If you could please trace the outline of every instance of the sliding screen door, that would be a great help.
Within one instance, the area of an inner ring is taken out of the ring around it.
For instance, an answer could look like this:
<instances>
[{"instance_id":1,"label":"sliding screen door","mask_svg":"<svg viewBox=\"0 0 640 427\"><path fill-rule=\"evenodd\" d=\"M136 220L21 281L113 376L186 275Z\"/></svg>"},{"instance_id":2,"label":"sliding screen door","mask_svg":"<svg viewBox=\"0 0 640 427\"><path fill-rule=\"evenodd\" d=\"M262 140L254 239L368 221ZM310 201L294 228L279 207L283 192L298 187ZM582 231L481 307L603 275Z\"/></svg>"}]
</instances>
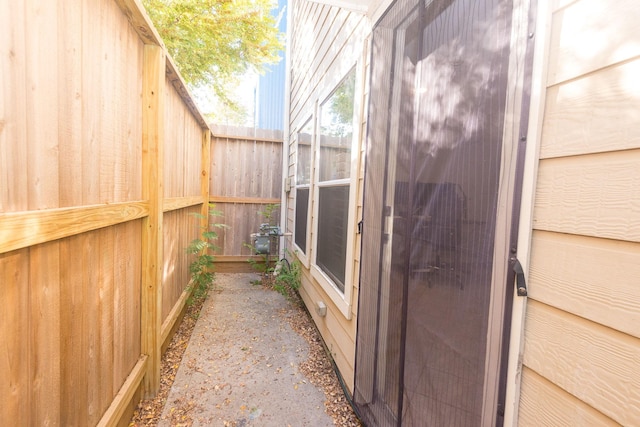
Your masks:
<instances>
[{"instance_id":1,"label":"sliding screen door","mask_svg":"<svg viewBox=\"0 0 640 427\"><path fill-rule=\"evenodd\" d=\"M504 177L514 175L515 161L504 153L513 151L516 142L505 138L513 5L507 0L404 0L396 1L374 29L365 182L364 223L356 360L355 401L368 426L478 426L496 423L501 338L506 325L493 326L495 319L504 319L508 251L495 243L510 233L507 208L498 202L513 189L506 189Z\"/></svg>"}]
</instances>

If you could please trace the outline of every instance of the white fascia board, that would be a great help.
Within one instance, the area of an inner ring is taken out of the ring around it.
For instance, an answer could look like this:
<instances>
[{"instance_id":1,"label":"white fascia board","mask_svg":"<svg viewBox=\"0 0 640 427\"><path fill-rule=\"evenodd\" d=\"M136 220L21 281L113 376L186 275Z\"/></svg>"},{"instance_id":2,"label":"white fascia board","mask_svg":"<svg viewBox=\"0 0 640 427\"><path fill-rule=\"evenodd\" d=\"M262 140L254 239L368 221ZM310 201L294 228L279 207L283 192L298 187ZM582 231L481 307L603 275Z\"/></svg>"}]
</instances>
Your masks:
<instances>
[{"instance_id":1,"label":"white fascia board","mask_svg":"<svg viewBox=\"0 0 640 427\"><path fill-rule=\"evenodd\" d=\"M372 24L375 24L379 20L386 10L390 7L394 0L369 0L369 5L368 16Z\"/></svg>"},{"instance_id":2,"label":"white fascia board","mask_svg":"<svg viewBox=\"0 0 640 427\"><path fill-rule=\"evenodd\" d=\"M333 6L360 13L364 14L368 14L370 10L372 5L378 2L375 0L309 0L316 3L318 3Z\"/></svg>"},{"instance_id":3,"label":"white fascia board","mask_svg":"<svg viewBox=\"0 0 640 427\"><path fill-rule=\"evenodd\" d=\"M365 15L369 18L372 23L376 22L393 2L395 0L309 0L309 1L330 6L338 7L347 10Z\"/></svg>"}]
</instances>

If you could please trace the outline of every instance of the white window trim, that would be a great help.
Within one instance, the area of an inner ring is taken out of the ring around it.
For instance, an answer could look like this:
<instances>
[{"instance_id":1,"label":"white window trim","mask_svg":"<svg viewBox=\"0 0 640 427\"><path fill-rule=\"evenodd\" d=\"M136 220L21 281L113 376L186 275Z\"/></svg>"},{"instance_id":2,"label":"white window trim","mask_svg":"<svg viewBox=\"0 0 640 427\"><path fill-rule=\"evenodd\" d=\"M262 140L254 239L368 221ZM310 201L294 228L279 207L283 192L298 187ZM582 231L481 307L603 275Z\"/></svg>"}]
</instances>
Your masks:
<instances>
[{"instance_id":1,"label":"white window trim","mask_svg":"<svg viewBox=\"0 0 640 427\"><path fill-rule=\"evenodd\" d=\"M315 171L315 135L316 131L315 122L316 115L314 105L314 113L304 121L302 125L296 128L294 133L296 152L295 170L293 175L295 192L294 207L293 219L294 217L292 245L297 257L304 266L309 270L311 259L310 254L312 250L311 241L312 214L314 181ZM298 185L297 180L297 173L299 165L298 159L299 141L298 134L309 121L313 124L310 159L309 158L311 170L309 184L302 185ZM297 245L295 232L296 228L297 202L297 194L298 188L309 188L309 197L307 211L306 244L306 248L301 248Z\"/></svg>"},{"instance_id":2,"label":"white window trim","mask_svg":"<svg viewBox=\"0 0 640 427\"><path fill-rule=\"evenodd\" d=\"M294 213L293 244L294 250L297 257L304 266L308 269L310 265L310 257L309 255L311 250L310 245L310 237L309 232L311 225L311 214L312 190L311 185L303 185L295 187L296 195L296 201L297 199L297 193L298 189L305 188L309 189L309 197L307 215L306 244L306 248L300 248L296 242L295 236L296 224L297 206L297 202L294 206Z\"/></svg>"},{"instance_id":3,"label":"white window trim","mask_svg":"<svg viewBox=\"0 0 640 427\"><path fill-rule=\"evenodd\" d=\"M310 269L312 277L317 281L346 319L351 321L353 303L354 271L353 267L356 236L358 165L360 150L361 128L360 124L363 98L362 93L363 84L362 61L358 60L351 63L350 67L342 74L340 80L334 83L323 92L321 99L325 102L348 73L355 68L354 108L352 120L353 126L350 165L350 178L342 180L326 181L321 184L319 182L319 157L316 153L317 147L317 129L319 129L320 117L319 111L315 116L314 149L314 171L312 180L313 202L313 212ZM319 188L341 184L349 183L349 193L345 266L344 293L340 291L333 281L317 265L316 258L317 254L318 224L318 206Z\"/></svg>"}]
</instances>

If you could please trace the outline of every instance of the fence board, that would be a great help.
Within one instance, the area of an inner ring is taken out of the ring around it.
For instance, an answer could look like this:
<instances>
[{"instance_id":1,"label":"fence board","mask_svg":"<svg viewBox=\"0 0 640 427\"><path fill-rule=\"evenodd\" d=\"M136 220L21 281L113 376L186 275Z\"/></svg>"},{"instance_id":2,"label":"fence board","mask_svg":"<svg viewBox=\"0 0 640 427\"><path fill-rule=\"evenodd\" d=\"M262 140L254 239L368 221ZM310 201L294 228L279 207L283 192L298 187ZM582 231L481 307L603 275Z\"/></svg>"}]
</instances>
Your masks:
<instances>
[{"instance_id":1,"label":"fence board","mask_svg":"<svg viewBox=\"0 0 640 427\"><path fill-rule=\"evenodd\" d=\"M120 385L113 384L114 354L113 350L114 334L114 312L115 308L114 293L114 245L114 227L110 227L97 230L100 239L99 246L100 255L98 265L98 305L96 310L98 314L98 336L100 372L98 378L100 383L98 387L100 407L98 413L97 423L111 402Z\"/></svg>"},{"instance_id":2,"label":"fence board","mask_svg":"<svg viewBox=\"0 0 640 427\"><path fill-rule=\"evenodd\" d=\"M123 201L140 200L142 192L141 167L142 163L142 114L140 106L142 87L142 73L132 73L130 69L141 70L143 62L143 49L142 44L136 36L135 29L128 25L126 32L119 29L116 30L126 34L117 53L118 62L117 77L114 89L118 93L122 103L117 105L115 112L115 164L113 165L115 178L115 201ZM119 18L124 26L129 23L120 14Z\"/></svg>"},{"instance_id":3,"label":"fence board","mask_svg":"<svg viewBox=\"0 0 640 427\"><path fill-rule=\"evenodd\" d=\"M55 241L32 247L29 251L30 269L29 273L30 291L30 309L28 313L30 317L30 325L29 338L31 342L30 363L32 372L30 380L33 385L31 394L32 410L31 425L58 425L60 418L60 409L57 399L60 395L61 361L61 355L59 350L60 336L60 309L60 259L59 242Z\"/></svg>"},{"instance_id":4,"label":"fence board","mask_svg":"<svg viewBox=\"0 0 640 427\"><path fill-rule=\"evenodd\" d=\"M0 254L0 282L3 286L0 295L0 323L1 327L0 332L0 370L3 374L3 379L0 383L0 420L10 420L16 425L31 425L30 410L31 402L29 390L30 370L29 362L30 356L28 327L29 321L29 306L27 289L29 285L29 249L25 249L4 254Z\"/></svg>"},{"instance_id":5,"label":"fence board","mask_svg":"<svg viewBox=\"0 0 640 427\"><path fill-rule=\"evenodd\" d=\"M0 89L0 307L0 378L0 418L16 425L112 425L127 423L122 419L140 397L144 374L147 394L155 394L159 370L161 311L161 271L164 265L177 273L166 304L174 312L182 310L179 298L188 281L185 243L198 235L198 220L187 214L200 211L208 197L209 159L201 153L210 146L204 122L138 0L79 0L63 2L30 1L0 3L0 73L4 79ZM163 209L175 211L176 222L168 239L175 241L175 258L162 258ZM174 168L170 183L162 180L164 121L173 134L170 157ZM174 110L165 118L162 102L165 88L171 89ZM168 188L176 196L165 200L160 188ZM143 100L143 77L147 90ZM151 52L145 63L144 51Z\"/></svg>"},{"instance_id":6,"label":"fence board","mask_svg":"<svg viewBox=\"0 0 640 427\"><path fill-rule=\"evenodd\" d=\"M142 88L142 45L137 34L112 0L101 0L93 4L84 6L82 41L82 115L83 119L82 134L82 165L71 165L82 168L82 181L62 184L82 187L83 204L105 203L110 201L139 200L141 196L141 120L142 109L139 108ZM129 158L125 158L128 153L135 154ZM113 37L114 31L118 38Z\"/></svg>"},{"instance_id":7,"label":"fence board","mask_svg":"<svg viewBox=\"0 0 640 427\"><path fill-rule=\"evenodd\" d=\"M26 104L24 94L26 87L25 43L24 20L24 4L16 2L0 2L0 38L3 42L0 49L0 72L3 82L1 88L0 97L0 212L8 212L26 210L27 206L27 175L21 172L26 170L27 164L27 147ZM13 53L10 57L8 52Z\"/></svg>"},{"instance_id":8,"label":"fence board","mask_svg":"<svg viewBox=\"0 0 640 427\"><path fill-rule=\"evenodd\" d=\"M163 44L158 32L152 24L146 12L140 9L140 5L139 0L114 0L128 20L139 36L146 44L161 45Z\"/></svg>"},{"instance_id":9,"label":"fence board","mask_svg":"<svg viewBox=\"0 0 640 427\"><path fill-rule=\"evenodd\" d=\"M149 356L147 373L143 381L144 395L149 398L156 394L160 384L160 344L162 281L163 248L162 244L163 226L162 185L164 177L163 170L164 127L165 79L164 70L166 62L163 50L156 46L146 45L144 50L143 105L143 153L143 197L149 200L149 216L143 220L144 235L142 249L143 266L142 277L142 316L141 320L142 352Z\"/></svg>"},{"instance_id":10,"label":"fence board","mask_svg":"<svg viewBox=\"0 0 640 427\"><path fill-rule=\"evenodd\" d=\"M186 248L192 240L198 236L200 221L196 214L200 214L201 207L198 205L165 213L164 218L163 248L164 256L164 263L162 277L162 307L161 318L164 323L172 309L178 302L189 281L189 273L188 266L192 259L186 252Z\"/></svg>"},{"instance_id":11,"label":"fence board","mask_svg":"<svg viewBox=\"0 0 640 427\"><path fill-rule=\"evenodd\" d=\"M69 182L64 185L80 185L80 191L82 195L82 204L95 204L100 203L99 189L100 185L99 173L95 173L96 165L94 160L99 159L99 146L101 134L99 130L100 116L100 104L89 102L82 102L82 119L81 138L82 142L81 149L82 160L79 166L81 178L79 183ZM82 31L79 36L82 41L82 62L81 66L82 96L92 99L101 99L101 80L94 77L101 75L100 70L96 69L96 65L101 63L100 53L102 49L100 31L85 31L84 27L99 29L101 24L100 19L101 14L91 10L87 5L83 4ZM101 0L97 3L100 7L105 2Z\"/></svg>"},{"instance_id":12,"label":"fence board","mask_svg":"<svg viewBox=\"0 0 640 427\"><path fill-rule=\"evenodd\" d=\"M128 252L126 247L122 244L126 243L127 233L128 232L135 236L135 231L127 227L128 223L123 226L114 228L113 245L113 361L112 383L116 385L122 384L125 380L131 367L127 365L126 355L137 347L130 345L126 338L126 328L133 325L129 320L138 321L140 319L131 319L127 314L127 306L137 300L135 297L131 300L127 300L127 288L135 283L135 281L129 281L127 272ZM131 249L136 248L134 243Z\"/></svg>"},{"instance_id":13,"label":"fence board","mask_svg":"<svg viewBox=\"0 0 640 427\"><path fill-rule=\"evenodd\" d=\"M185 114L184 110L180 108L180 98L176 91L170 84L169 80L165 75L165 83L166 87L164 121L166 124L165 128L164 173L164 198L184 196L181 190L181 182L177 182L181 178L181 174L178 168L182 166L184 159L183 139L180 133L182 129L178 124L182 124L185 119Z\"/></svg>"},{"instance_id":14,"label":"fence board","mask_svg":"<svg viewBox=\"0 0 640 427\"><path fill-rule=\"evenodd\" d=\"M280 203L281 199L277 198L269 198L247 197L233 197L217 196L213 196L208 200L213 203L227 203L250 204L257 204L261 205L266 204L275 204Z\"/></svg>"},{"instance_id":15,"label":"fence board","mask_svg":"<svg viewBox=\"0 0 640 427\"><path fill-rule=\"evenodd\" d=\"M44 209L58 207L58 163L57 136L58 132L57 83L59 56L57 6L56 2L26 2L24 26L30 30L25 40L26 58L26 71L27 87L24 94L26 102L27 120L27 187L28 209Z\"/></svg>"},{"instance_id":16,"label":"fence board","mask_svg":"<svg viewBox=\"0 0 640 427\"><path fill-rule=\"evenodd\" d=\"M86 299L82 309L86 310L87 328L86 332L87 346L87 370L85 374L87 378L86 402L87 408L87 418L85 422L89 425L95 425L99 419L102 412L100 396L101 364L100 329L100 293L102 285L100 281L100 258L102 254L100 248L100 229L85 234L85 243L83 248L82 283L86 290ZM74 389L74 393L78 399L78 391ZM67 359L64 363L71 363Z\"/></svg>"},{"instance_id":17,"label":"fence board","mask_svg":"<svg viewBox=\"0 0 640 427\"><path fill-rule=\"evenodd\" d=\"M114 248L114 281L116 286L114 296L115 300L114 307L115 312L114 317L114 385L122 384L137 361L138 357L141 353L140 327L141 317L140 299L141 289L141 235L142 231L141 220L127 222L115 227Z\"/></svg>"},{"instance_id":18,"label":"fence board","mask_svg":"<svg viewBox=\"0 0 640 427\"><path fill-rule=\"evenodd\" d=\"M263 211L266 205L262 204L252 204L244 203L240 204L230 203L218 203L215 208L222 212L222 216L210 219L210 229L216 223L224 223L228 228L220 229L216 229L219 236L216 245L220 247L216 254L222 256L252 255L252 251L244 244L251 244L250 234L259 232L259 225L268 221L258 213ZM276 209L270 223L275 224L280 224L280 210Z\"/></svg>"},{"instance_id":19,"label":"fence board","mask_svg":"<svg viewBox=\"0 0 640 427\"><path fill-rule=\"evenodd\" d=\"M210 191L212 196L274 198L279 198L281 189L282 137L280 131L265 131L246 128L213 128L214 136L212 140L212 174L210 182ZM216 137L215 132L222 130L227 137ZM236 137L228 137L233 132L238 133ZM279 138L278 142L273 142L274 138Z\"/></svg>"},{"instance_id":20,"label":"fence board","mask_svg":"<svg viewBox=\"0 0 640 427\"><path fill-rule=\"evenodd\" d=\"M200 174L200 192L203 202L201 206L200 230L201 231L208 228L208 220L210 208L209 195L209 186L211 162L211 132L207 129L202 136L202 146L200 162L201 173Z\"/></svg>"},{"instance_id":21,"label":"fence board","mask_svg":"<svg viewBox=\"0 0 640 427\"><path fill-rule=\"evenodd\" d=\"M87 398L88 386L88 340L87 336L88 324L87 312L85 308L88 303L87 292L83 279L83 272L90 248L87 244L87 233L64 239L60 242L60 261L61 307L66 308L61 313L61 387L60 394L61 418L60 425L80 425L87 422L88 406Z\"/></svg>"},{"instance_id":22,"label":"fence board","mask_svg":"<svg viewBox=\"0 0 640 427\"><path fill-rule=\"evenodd\" d=\"M179 93L171 84L167 76L166 81L167 89L165 115L165 148L164 152L165 174L164 196L169 198L195 196L200 194L200 176L197 169L200 168L202 131L198 123L187 106L183 103Z\"/></svg>"},{"instance_id":23,"label":"fence board","mask_svg":"<svg viewBox=\"0 0 640 427\"><path fill-rule=\"evenodd\" d=\"M49 241L140 218L148 214L148 204L142 202L86 207L77 207L5 214L0 214L0 253L9 251Z\"/></svg>"},{"instance_id":24,"label":"fence board","mask_svg":"<svg viewBox=\"0 0 640 427\"><path fill-rule=\"evenodd\" d=\"M237 260L239 256L247 257L253 253L245 244L251 244L250 234L258 232L260 224L268 220L259 214L267 205L280 203L282 172L282 133L278 131L268 131L249 128L240 128L216 126L212 131L210 195L210 200L224 216L210 219L210 227L216 223L225 223L229 228L216 230L220 234L216 244L220 249L216 251L218 263L228 262L230 264L219 268L225 271L238 271L245 270L244 265L239 265ZM270 222L275 225L280 223L280 210L276 209Z\"/></svg>"},{"instance_id":25,"label":"fence board","mask_svg":"<svg viewBox=\"0 0 640 427\"><path fill-rule=\"evenodd\" d=\"M195 205L200 205L204 202L201 196L193 196L184 198L180 197L168 199L163 199L163 211L165 212L182 209L188 207Z\"/></svg>"},{"instance_id":26,"label":"fence board","mask_svg":"<svg viewBox=\"0 0 640 427\"><path fill-rule=\"evenodd\" d=\"M78 206L82 204L82 172L81 168L83 152L82 146L83 142L82 134L83 122L83 96L59 96L58 101L59 120L58 131L58 160L63 167L59 168L60 175L59 206L64 207ZM82 38L76 35L82 33L82 27L84 4L77 5L72 2L62 2L60 6L60 18L63 24L59 27L62 58L64 58L64 72L58 75L58 87L61 94L83 94L82 63Z\"/></svg>"},{"instance_id":27,"label":"fence board","mask_svg":"<svg viewBox=\"0 0 640 427\"><path fill-rule=\"evenodd\" d=\"M117 425L116 420L120 420L122 416L124 416L129 403L134 397L135 390L137 390L142 380L145 370L146 372L147 355L142 355L131 371L131 372L118 392L109 408L105 412L97 425L100 427L113 426Z\"/></svg>"}]
</instances>

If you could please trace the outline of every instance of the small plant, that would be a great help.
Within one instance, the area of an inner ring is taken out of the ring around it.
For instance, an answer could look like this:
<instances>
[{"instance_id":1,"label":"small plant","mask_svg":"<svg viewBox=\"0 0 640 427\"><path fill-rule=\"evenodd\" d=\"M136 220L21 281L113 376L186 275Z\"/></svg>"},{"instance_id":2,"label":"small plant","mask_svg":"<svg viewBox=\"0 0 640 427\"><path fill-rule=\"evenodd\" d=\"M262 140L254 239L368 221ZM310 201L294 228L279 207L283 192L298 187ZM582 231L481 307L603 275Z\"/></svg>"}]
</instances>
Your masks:
<instances>
[{"instance_id":1,"label":"small plant","mask_svg":"<svg viewBox=\"0 0 640 427\"><path fill-rule=\"evenodd\" d=\"M258 250L254 244L250 244L244 243L244 246L250 249L252 254L258 254L260 259L250 258L246 261L251 265L252 269L260 274L261 278L251 283L256 285L260 284L272 288L289 299L296 295L301 283L301 263L294 257L292 257L290 252L286 250L286 257L272 264L271 252L264 253ZM261 210L257 212L263 219L258 237L266 237L275 240L280 236L280 229L273 223L275 219L274 217L280 206L279 204L268 204ZM277 246L272 242L271 247L276 249L272 251L277 254ZM294 260L289 262L288 257Z\"/></svg>"},{"instance_id":2,"label":"small plant","mask_svg":"<svg viewBox=\"0 0 640 427\"><path fill-rule=\"evenodd\" d=\"M195 259L190 263L189 268L191 276L191 280L187 288L191 293L188 302L190 304L206 295L212 284L215 276L214 269L214 256L208 252L218 249L216 245L212 243L218 236L217 232L208 229L208 227L203 227L200 238L192 240L186 249L187 253L195 256ZM209 204L209 216L214 217L222 216L222 212L215 210L215 204ZM226 228L227 225L219 223L210 224L215 228ZM191 214L199 219L205 218L202 214L195 214Z\"/></svg>"},{"instance_id":3,"label":"small plant","mask_svg":"<svg viewBox=\"0 0 640 427\"><path fill-rule=\"evenodd\" d=\"M253 270L260 274L268 274L273 272L274 268L269 265L269 254L257 254L261 258L258 260L254 258L248 258L247 261ZM254 245L246 243L243 243L243 246L249 248L252 254L256 254L257 251Z\"/></svg>"},{"instance_id":4,"label":"small plant","mask_svg":"<svg viewBox=\"0 0 640 427\"><path fill-rule=\"evenodd\" d=\"M250 263L255 270L260 273L260 279L252 282L255 285L261 285L274 290L281 294L290 300L295 300L298 294L297 293L301 285L301 263L295 258L290 262L287 258L283 258L275 263L274 267L271 267L266 264L262 264L254 260ZM288 250L286 255L290 257Z\"/></svg>"},{"instance_id":5,"label":"small plant","mask_svg":"<svg viewBox=\"0 0 640 427\"><path fill-rule=\"evenodd\" d=\"M278 263L273 274L274 277L273 282L273 288L278 292L291 300L292 295L297 293L301 285L301 263L297 259L293 258L291 262L286 258L281 259ZM290 254L287 250L287 254L290 255Z\"/></svg>"},{"instance_id":6,"label":"small plant","mask_svg":"<svg viewBox=\"0 0 640 427\"><path fill-rule=\"evenodd\" d=\"M264 206L263 210L259 210L257 213L265 219L267 223L271 224L272 220L273 218L274 220L274 214L277 213L279 208L280 208L280 204L268 204Z\"/></svg>"}]
</instances>

